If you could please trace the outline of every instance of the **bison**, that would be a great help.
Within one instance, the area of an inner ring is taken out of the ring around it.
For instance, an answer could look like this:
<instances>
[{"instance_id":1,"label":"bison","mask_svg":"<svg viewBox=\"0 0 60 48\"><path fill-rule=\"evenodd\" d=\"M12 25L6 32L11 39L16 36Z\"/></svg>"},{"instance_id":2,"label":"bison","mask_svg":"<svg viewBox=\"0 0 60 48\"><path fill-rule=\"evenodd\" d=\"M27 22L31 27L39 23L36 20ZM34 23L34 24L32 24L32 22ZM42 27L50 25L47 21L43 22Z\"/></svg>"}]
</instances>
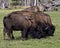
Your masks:
<instances>
[{"instance_id":1,"label":"bison","mask_svg":"<svg viewBox=\"0 0 60 48\"><path fill-rule=\"evenodd\" d=\"M21 30L22 32L21 31L22 37L23 39L27 39L28 35L28 33L32 35L33 38L39 38L44 37L48 35L48 36L52 36L54 34L55 28L51 21L51 20L50 16L46 14L39 11L38 12L26 11L15 11L17 12L13 12L8 15L9 16L4 17L3 21L4 27L4 40L5 38L5 33L7 32L9 39L13 38L12 39L14 38L13 34L13 30Z\"/></svg>"},{"instance_id":2,"label":"bison","mask_svg":"<svg viewBox=\"0 0 60 48\"><path fill-rule=\"evenodd\" d=\"M32 31L31 32L31 33L34 39L36 37L39 38L40 38L48 36L53 36L54 35L55 27L52 23L51 19L49 15L41 12L39 11L40 12L35 12L34 17L35 21L37 24L36 29ZM33 33L32 34L32 32L33 32Z\"/></svg>"},{"instance_id":3,"label":"bison","mask_svg":"<svg viewBox=\"0 0 60 48\"><path fill-rule=\"evenodd\" d=\"M52 36L54 34L54 31L55 31L55 26L52 23L50 16L47 14L44 13L40 11L38 6L34 6L24 9L23 11L31 11L31 12L35 12L33 16L34 16L35 20L38 25L38 27L37 28L39 28L39 30L38 31L41 32L40 34L43 36L49 35L48 36ZM35 32L36 34L35 34L36 35L37 33ZM47 32L47 31L49 31ZM40 31L39 30L40 30ZM33 35L34 36L34 35ZM39 35L38 36L39 36Z\"/></svg>"},{"instance_id":4,"label":"bison","mask_svg":"<svg viewBox=\"0 0 60 48\"><path fill-rule=\"evenodd\" d=\"M27 31L29 27L30 28L31 27L33 23L31 23L31 22L28 18L23 16L24 15L17 14L19 15L15 14L12 14L8 15L6 18L5 16L3 21L4 25L4 40L5 38L5 33L7 32L9 38L11 38L11 35L12 35L12 38L14 38L13 34L10 33L14 32L12 31L15 30L21 30L22 32L22 38L25 38L23 39L27 38L27 33L28 35ZM34 22L34 24L35 24L35 23Z\"/></svg>"},{"instance_id":5,"label":"bison","mask_svg":"<svg viewBox=\"0 0 60 48\"><path fill-rule=\"evenodd\" d=\"M52 23L50 16L49 15L41 12L37 12L35 13L36 16L35 16L35 18L38 25L38 27L40 29L40 31L42 34L40 35L45 36L48 35L48 36L53 36L55 30L55 26ZM39 27L40 26L40 27Z\"/></svg>"},{"instance_id":6,"label":"bison","mask_svg":"<svg viewBox=\"0 0 60 48\"><path fill-rule=\"evenodd\" d=\"M8 37L9 39L13 38L12 39L14 38L13 34L13 30L21 30L22 32L21 31L22 37L23 39L27 39L28 33L29 28L32 28L30 27L35 28L36 24L35 25L35 20L32 20L34 19L30 17L31 13L28 17L28 14L31 12L23 12L23 15L22 12L18 13L14 13L14 12L8 15L9 16L4 17L3 21L4 27L4 40L5 38L5 34L7 31ZM21 14L20 15L20 13L21 13Z\"/></svg>"}]
</instances>

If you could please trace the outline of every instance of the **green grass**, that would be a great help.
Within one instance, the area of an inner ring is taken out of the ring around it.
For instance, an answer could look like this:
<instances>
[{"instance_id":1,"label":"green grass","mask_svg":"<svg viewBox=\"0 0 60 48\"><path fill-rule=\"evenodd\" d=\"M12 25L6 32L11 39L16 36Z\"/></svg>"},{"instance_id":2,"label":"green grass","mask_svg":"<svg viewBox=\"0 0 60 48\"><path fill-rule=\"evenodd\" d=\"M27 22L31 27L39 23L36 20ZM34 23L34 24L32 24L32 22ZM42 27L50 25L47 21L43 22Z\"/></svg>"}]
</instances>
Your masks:
<instances>
[{"instance_id":1,"label":"green grass","mask_svg":"<svg viewBox=\"0 0 60 48\"><path fill-rule=\"evenodd\" d=\"M50 15L53 23L56 27L56 30L53 37L50 37L38 39L29 39L25 41L23 41L19 38L21 35L21 33L17 31L14 32L15 40L9 40L11 41L5 40L3 40L3 17L12 12L12 11L16 11L14 10L0 10L0 48L60 48L60 13L58 12L45 12Z\"/></svg>"}]
</instances>

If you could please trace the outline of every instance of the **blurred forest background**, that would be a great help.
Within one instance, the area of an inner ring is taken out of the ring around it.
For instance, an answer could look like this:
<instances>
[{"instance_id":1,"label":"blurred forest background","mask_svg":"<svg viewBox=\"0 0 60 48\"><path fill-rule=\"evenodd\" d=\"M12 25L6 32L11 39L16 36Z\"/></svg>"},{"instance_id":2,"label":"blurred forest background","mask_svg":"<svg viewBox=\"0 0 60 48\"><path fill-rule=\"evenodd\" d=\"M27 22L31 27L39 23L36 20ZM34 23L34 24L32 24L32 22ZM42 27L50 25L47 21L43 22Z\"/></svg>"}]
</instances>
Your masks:
<instances>
[{"instance_id":1,"label":"blurred forest background","mask_svg":"<svg viewBox=\"0 0 60 48\"><path fill-rule=\"evenodd\" d=\"M23 7L32 6L39 6L41 11L55 11L53 10L58 11L60 11L60 0L0 0L0 9L6 9L4 8L10 9L14 9Z\"/></svg>"}]
</instances>

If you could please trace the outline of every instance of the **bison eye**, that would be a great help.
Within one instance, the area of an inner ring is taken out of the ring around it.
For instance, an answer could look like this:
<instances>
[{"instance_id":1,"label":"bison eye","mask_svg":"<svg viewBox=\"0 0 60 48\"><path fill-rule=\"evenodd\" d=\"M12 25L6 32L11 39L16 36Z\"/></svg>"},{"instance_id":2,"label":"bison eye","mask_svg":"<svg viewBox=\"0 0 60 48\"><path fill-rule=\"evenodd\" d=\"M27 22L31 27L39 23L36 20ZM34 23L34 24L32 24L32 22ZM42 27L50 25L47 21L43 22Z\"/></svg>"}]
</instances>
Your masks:
<instances>
[{"instance_id":1,"label":"bison eye","mask_svg":"<svg viewBox=\"0 0 60 48\"><path fill-rule=\"evenodd\" d=\"M47 27L44 29L47 30L49 28Z\"/></svg>"}]
</instances>

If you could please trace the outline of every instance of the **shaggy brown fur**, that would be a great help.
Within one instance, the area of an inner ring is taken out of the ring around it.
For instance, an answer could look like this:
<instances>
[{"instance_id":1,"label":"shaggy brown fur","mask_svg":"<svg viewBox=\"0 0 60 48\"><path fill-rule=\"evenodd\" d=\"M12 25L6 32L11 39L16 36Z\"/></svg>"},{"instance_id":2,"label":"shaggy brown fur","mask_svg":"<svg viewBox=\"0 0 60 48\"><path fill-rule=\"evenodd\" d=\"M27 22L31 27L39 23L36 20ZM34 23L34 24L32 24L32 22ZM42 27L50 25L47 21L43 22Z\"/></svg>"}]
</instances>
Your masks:
<instances>
[{"instance_id":1,"label":"shaggy brown fur","mask_svg":"<svg viewBox=\"0 0 60 48\"><path fill-rule=\"evenodd\" d=\"M53 25L51 21L51 19L50 16L44 13L38 11L38 12L32 12L32 11L16 11L16 12L13 12L9 14L8 16L4 17L4 19L3 19L3 24L4 24L4 38L5 38L5 34L7 32L8 36L11 39L11 38L14 38L14 36L13 36L13 30L21 30L22 32L21 34L22 34L22 38L26 39L28 37L28 32L30 32L31 34L33 34L32 36L37 37L37 38L45 37L46 35L53 35L54 32L55 31L55 27ZM31 28L32 28L32 29ZM31 32L30 31L31 31Z\"/></svg>"}]
</instances>

